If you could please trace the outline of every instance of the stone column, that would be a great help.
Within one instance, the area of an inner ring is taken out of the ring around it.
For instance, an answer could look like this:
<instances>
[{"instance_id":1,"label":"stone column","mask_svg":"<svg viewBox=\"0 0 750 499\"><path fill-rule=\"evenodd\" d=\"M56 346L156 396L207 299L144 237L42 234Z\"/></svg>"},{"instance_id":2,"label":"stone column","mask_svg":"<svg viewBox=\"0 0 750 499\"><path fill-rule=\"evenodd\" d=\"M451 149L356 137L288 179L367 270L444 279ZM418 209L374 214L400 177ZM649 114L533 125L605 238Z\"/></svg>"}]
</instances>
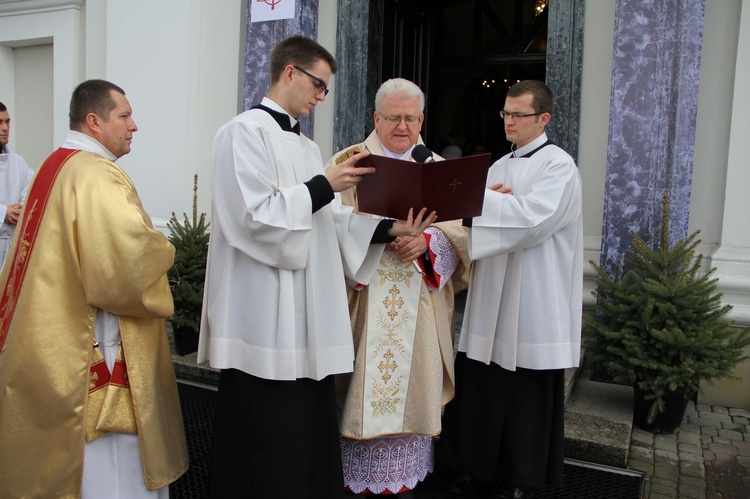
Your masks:
<instances>
[{"instance_id":1,"label":"stone column","mask_svg":"<svg viewBox=\"0 0 750 499\"><path fill-rule=\"evenodd\" d=\"M279 42L291 36L300 35L313 39L317 39L318 22L318 0L296 0L295 17L291 19L253 23L251 17L251 0L247 4L247 21L245 43L243 109L247 110L254 105L260 103L261 99L266 96L270 88L271 79L270 72L270 57L273 47ZM311 139L313 138L313 113L300 119L302 132Z\"/></svg>"},{"instance_id":2,"label":"stone column","mask_svg":"<svg viewBox=\"0 0 750 499\"><path fill-rule=\"evenodd\" d=\"M687 236L693 163L705 0L656 0L649 2L638 0L616 0L615 28L610 111L610 122L602 238L601 266L610 270L622 262L626 249L632 241L629 231L636 231L647 241L658 241L661 228L661 194L666 191L670 194L671 241Z\"/></svg>"},{"instance_id":3,"label":"stone column","mask_svg":"<svg viewBox=\"0 0 750 499\"><path fill-rule=\"evenodd\" d=\"M570 154L577 161L580 120L581 86L582 77L584 12L585 0L563 0L549 3L546 83L551 89L555 98L555 109L552 120L546 128L550 140Z\"/></svg>"}]
</instances>

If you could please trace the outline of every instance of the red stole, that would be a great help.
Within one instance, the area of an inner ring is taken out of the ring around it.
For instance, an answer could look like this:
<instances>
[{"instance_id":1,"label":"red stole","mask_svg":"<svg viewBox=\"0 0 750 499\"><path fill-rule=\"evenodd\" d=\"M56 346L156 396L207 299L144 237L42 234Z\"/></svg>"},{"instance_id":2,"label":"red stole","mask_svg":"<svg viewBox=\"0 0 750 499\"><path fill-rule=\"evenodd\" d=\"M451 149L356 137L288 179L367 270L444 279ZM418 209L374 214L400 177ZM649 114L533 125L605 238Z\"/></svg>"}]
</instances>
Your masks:
<instances>
[{"instance_id":1,"label":"red stole","mask_svg":"<svg viewBox=\"0 0 750 499\"><path fill-rule=\"evenodd\" d=\"M16 243L14 253L8 262L11 266L0 301L0 353L3 347L14 312L17 299L20 293L26 271L49 196L58 174L69 158L79 151L59 148L48 157L39 169L26 199L24 214L20 224L17 228L16 235L19 239Z\"/></svg>"}]
</instances>

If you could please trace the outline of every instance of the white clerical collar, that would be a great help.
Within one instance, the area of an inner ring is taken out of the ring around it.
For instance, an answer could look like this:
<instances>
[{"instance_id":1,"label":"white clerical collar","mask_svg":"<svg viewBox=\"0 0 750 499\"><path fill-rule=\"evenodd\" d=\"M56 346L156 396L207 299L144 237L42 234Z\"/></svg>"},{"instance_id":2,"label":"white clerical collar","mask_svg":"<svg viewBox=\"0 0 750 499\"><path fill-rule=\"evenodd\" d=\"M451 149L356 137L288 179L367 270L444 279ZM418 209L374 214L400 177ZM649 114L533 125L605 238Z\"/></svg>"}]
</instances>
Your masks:
<instances>
[{"instance_id":1,"label":"white clerical collar","mask_svg":"<svg viewBox=\"0 0 750 499\"><path fill-rule=\"evenodd\" d=\"M378 136L378 140L384 153L383 156L389 157L397 159L410 160L412 151L415 146L410 147L408 150L401 154L393 152L386 148Z\"/></svg>"},{"instance_id":2,"label":"white clerical collar","mask_svg":"<svg viewBox=\"0 0 750 499\"><path fill-rule=\"evenodd\" d=\"M297 120L293 117L285 110L278 104L274 101L267 97L263 97L261 104L273 110L284 114L289 116L290 124L292 128L297 124Z\"/></svg>"},{"instance_id":3,"label":"white clerical collar","mask_svg":"<svg viewBox=\"0 0 750 499\"><path fill-rule=\"evenodd\" d=\"M117 160L117 156L110 151L98 141L92 137L83 133L72 130L69 130L64 142L61 147L63 148L70 149L80 150L97 154L113 162Z\"/></svg>"},{"instance_id":4,"label":"white clerical collar","mask_svg":"<svg viewBox=\"0 0 750 499\"><path fill-rule=\"evenodd\" d=\"M520 148L516 149L513 153L514 157L519 158L541 146L543 144L548 140L545 132L531 142Z\"/></svg>"}]
</instances>

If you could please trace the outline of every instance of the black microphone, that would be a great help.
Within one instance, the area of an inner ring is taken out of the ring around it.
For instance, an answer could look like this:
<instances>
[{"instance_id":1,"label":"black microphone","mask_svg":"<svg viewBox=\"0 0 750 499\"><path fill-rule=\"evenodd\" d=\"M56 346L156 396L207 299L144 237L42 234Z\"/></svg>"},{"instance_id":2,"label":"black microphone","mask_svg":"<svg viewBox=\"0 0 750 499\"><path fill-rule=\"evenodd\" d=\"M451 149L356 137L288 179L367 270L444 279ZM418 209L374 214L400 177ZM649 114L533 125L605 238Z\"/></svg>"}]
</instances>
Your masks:
<instances>
[{"instance_id":1,"label":"black microphone","mask_svg":"<svg viewBox=\"0 0 750 499\"><path fill-rule=\"evenodd\" d=\"M424 163L435 162L432 152L426 146L422 144L417 144L414 148L410 156L417 162Z\"/></svg>"}]
</instances>

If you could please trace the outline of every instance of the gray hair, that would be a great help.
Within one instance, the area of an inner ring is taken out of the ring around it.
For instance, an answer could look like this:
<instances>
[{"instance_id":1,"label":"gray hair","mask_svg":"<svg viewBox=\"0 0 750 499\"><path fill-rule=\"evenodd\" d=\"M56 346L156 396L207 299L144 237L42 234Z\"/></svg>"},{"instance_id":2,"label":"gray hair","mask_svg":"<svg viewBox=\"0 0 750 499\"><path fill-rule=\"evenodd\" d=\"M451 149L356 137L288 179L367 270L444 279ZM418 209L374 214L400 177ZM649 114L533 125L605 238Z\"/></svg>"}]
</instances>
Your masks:
<instances>
[{"instance_id":1,"label":"gray hair","mask_svg":"<svg viewBox=\"0 0 750 499\"><path fill-rule=\"evenodd\" d=\"M394 96L418 99L420 107L420 113L424 112L425 100L425 96L421 89L414 83L408 80L401 78L394 78L388 80L381 85L376 94L375 99L375 110L380 114L383 99L387 96Z\"/></svg>"}]
</instances>

